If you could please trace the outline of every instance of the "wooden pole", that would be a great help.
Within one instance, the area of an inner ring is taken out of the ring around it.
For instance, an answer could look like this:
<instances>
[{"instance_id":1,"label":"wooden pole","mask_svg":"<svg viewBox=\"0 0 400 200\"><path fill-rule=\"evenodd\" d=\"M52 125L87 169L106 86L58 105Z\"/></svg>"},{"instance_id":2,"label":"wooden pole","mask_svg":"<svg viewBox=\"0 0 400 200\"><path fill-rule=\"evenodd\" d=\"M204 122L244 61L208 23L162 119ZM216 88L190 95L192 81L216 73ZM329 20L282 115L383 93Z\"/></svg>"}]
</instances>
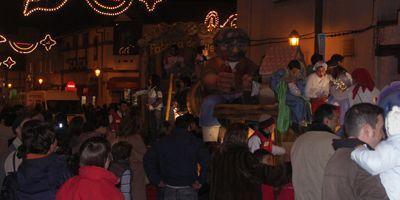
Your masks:
<instances>
[{"instance_id":1,"label":"wooden pole","mask_svg":"<svg viewBox=\"0 0 400 200\"><path fill-rule=\"evenodd\" d=\"M315 35L314 42L314 53L320 53L319 50L318 38L318 34L322 33L323 29L323 11L324 5L323 7L324 0L315 0L315 9L314 28Z\"/></svg>"},{"instance_id":2,"label":"wooden pole","mask_svg":"<svg viewBox=\"0 0 400 200\"><path fill-rule=\"evenodd\" d=\"M169 121L171 105L172 98L173 82L174 75L175 74L171 73L169 79L169 84L167 100L166 110L165 119L167 121Z\"/></svg>"}]
</instances>

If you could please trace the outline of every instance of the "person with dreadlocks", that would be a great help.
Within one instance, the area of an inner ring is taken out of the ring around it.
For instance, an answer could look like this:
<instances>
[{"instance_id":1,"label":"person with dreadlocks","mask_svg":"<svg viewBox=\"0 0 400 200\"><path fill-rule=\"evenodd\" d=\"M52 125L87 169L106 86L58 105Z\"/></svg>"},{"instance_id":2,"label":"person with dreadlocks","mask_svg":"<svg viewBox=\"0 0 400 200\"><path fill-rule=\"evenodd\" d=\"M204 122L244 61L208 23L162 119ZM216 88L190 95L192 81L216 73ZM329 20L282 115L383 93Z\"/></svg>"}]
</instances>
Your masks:
<instances>
[{"instance_id":1,"label":"person with dreadlocks","mask_svg":"<svg viewBox=\"0 0 400 200\"><path fill-rule=\"evenodd\" d=\"M379 96L380 92L375 86L375 83L367 69L363 68L357 68L351 73L354 84L353 86L349 88L350 93L349 94L350 106L361 103L369 103L376 104Z\"/></svg>"},{"instance_id":2,"label":"person with dreadlocks","mask_svg":"<svg viewBox=\"0 0 400 200\"><path fill-rule=\"evenodd\" d=\"M214 116L214 106L218 104L231 102L241 100L241 103L249 103L245 101L256 95L255 93L258 83L256 83L258 70L258 66L244 55L249 45L250 40L246 33L241 29L229 28L224 28L219 31L214 38L214 44L217 52L217 56L209 60L202 73L201 79L203 88L205 89L205 97L202 102L200 110L200 126L202 127L205 141L212 142L217 141L220 124L218 120Z\"/></svg>"}]
</instances>

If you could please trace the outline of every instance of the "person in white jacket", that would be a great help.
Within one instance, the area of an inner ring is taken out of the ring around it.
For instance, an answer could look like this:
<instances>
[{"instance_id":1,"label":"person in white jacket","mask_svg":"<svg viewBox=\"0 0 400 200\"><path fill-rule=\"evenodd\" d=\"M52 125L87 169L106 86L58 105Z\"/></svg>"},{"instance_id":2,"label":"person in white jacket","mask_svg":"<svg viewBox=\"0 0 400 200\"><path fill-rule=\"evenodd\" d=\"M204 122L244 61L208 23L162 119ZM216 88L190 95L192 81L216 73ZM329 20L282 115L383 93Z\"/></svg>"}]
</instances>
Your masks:
<instances>
[{"instance_id":1,"label":"person in white jacket","mask_svg":"<svg viewBox=\"0 0 400 200\"><path fill-rule=\"evenodd\" d=\"M387 131L388 139L379 143L374 150L369 150L365 145L360 147L356 149L352 152L351 157L356 163L371 174L374 175L379 175L382 183L385 189L388 196L391 200L400 200L400 130L400 107L393 106L392 110L388 113L386 118L385 125Z\"/></svg>"}]
</instances>

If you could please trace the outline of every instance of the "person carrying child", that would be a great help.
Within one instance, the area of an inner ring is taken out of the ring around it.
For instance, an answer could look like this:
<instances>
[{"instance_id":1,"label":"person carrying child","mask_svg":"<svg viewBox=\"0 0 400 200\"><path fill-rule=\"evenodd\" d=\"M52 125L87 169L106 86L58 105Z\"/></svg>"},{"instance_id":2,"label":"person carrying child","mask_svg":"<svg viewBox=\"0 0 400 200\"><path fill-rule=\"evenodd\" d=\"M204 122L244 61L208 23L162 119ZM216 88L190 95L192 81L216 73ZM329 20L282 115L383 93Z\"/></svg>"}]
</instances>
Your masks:
<instances>
[{"instance_id":1,"label":"person carrying child","mask_svg":"<svg viewBox=\"0 0 400 200\"><path fill-rule=\"evenodd\" d=\"M387 140L381 141L375 148L375 150L371 150L367 145L363 145L355 149L351 154L351 158L360 166L368 172L373 175L379 175L379 176L388 196L392 200L396 200L400 199L400 159L398 155L400 155L400 107L396 106L393 106L392 110L387 114L385 122L386 131L388 136Z\"/></svg>"}]
</instances>

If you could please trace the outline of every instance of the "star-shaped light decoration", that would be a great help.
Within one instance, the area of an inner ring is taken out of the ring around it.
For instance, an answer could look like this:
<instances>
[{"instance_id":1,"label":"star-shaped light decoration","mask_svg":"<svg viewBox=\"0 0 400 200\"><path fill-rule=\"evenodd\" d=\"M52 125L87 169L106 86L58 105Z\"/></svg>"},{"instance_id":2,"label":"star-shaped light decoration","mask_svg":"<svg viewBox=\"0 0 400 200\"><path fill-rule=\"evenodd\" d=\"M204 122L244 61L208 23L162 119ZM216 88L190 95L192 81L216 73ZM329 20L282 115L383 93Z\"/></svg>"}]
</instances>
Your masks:
<instances>
[{"instance_id":1,"label":"star-shaped light decoration","mask_svg":"<svg viewBox=\"0 0 400 200\"><path fill-rule=\"evenodd\" d=\"M16 63L10 56L8 57L7 58L7 59L3 61L3 64L9 68L10 70Z\"/></svg>"},{"instance_id":2,"label":"star-shaped light decoration","mask_svg":"<svg viewBox=\"0 0 400 200\"><path fill-rule=\"evenodd\" d=\"M44 39L41 40L40 43L42 45L45 47L46 51L50 51L53 46L56 45L56 41L52 39L50 35L48 34L47 34Z\"/></svg>"}]
</instances>

